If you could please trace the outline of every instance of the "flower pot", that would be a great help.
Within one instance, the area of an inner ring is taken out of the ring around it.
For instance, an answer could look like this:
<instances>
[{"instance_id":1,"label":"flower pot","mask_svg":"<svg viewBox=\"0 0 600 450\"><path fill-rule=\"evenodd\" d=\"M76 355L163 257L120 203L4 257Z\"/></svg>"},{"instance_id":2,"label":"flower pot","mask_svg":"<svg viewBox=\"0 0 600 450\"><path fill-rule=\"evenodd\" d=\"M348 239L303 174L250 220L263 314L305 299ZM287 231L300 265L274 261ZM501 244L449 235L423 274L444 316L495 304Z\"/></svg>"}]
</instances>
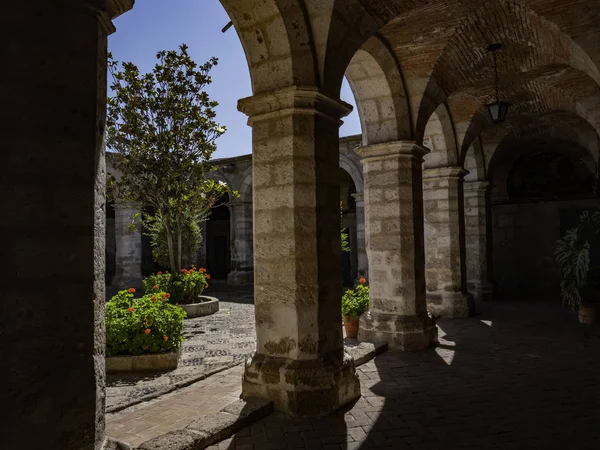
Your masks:
<instances>
[{"instance_id":1,"label":"flower pot","mask_svg":"<svg viewBox=\"0 0 600 450\"><path fill-rule=\"evenodd\" d=\"M589 303L591 304L580 305L578 312L579 319L580 323L585 324L596 324L600 323L600 303Z\"/></svg>"},{"instance_id":2,"label":"flower pot","mask_svg":"<svg viewBox=\"0 0 600 450\"><path fill-rule=\"evenodd\" d=\"M346 333L347 338L356 338L358 333L359 327L359 319L357 318L353 318L349 316L345 316L344 319L344 325Z\"/></svg>"}]
</instances>

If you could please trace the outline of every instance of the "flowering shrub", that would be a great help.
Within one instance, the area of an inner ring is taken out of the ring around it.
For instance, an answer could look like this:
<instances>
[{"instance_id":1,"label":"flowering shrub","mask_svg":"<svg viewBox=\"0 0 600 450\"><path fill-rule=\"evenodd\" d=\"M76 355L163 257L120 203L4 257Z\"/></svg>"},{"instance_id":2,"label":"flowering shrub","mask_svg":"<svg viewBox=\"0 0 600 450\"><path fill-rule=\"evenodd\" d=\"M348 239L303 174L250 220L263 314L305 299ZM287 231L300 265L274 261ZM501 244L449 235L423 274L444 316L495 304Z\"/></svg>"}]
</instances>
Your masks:
<instances>
[{"instance_id":1,"label":"flowering shrub","mask_svg":"<svg viewBox=\"0 0 600 450\"><path fill-rule=\"evenodd\" d=\"M366 284L366 278L361 278L358 285L353 289L348 289L342 297L342 315L357 319L367 311L369 306L369 288Z\"/></svg>"},{"instance_id":2,"label":"flowering shrub","mask_svg":"<svg viewBox=\"0 0 600 450\"><path fill-rule=\"evenodd\" d=\"M178 350L183 342L183 321L186 315L185 311L169 303L169 293L158 291L138 299L133 299L134 289L119 291L106 305L106 356L125 355L134 355L169 352Z\"/></svg>"},{"instance_id":3,"label":"flowering shrub","mask_svg":"<svg viewBox=\"0 0 600 450\"><path fill-rule=\"evenodd\" d=\"M207 280L211 278L204 268L197 269L193 267L189 270L183 268L179 274L164 273L159 272L144 279L143 282L146 294L151 294L155 292L166 292L170 293L170 303L177 304L183 304L196 303L200 300L198 298L208 286Z\"/></svg>"}]
</instances>

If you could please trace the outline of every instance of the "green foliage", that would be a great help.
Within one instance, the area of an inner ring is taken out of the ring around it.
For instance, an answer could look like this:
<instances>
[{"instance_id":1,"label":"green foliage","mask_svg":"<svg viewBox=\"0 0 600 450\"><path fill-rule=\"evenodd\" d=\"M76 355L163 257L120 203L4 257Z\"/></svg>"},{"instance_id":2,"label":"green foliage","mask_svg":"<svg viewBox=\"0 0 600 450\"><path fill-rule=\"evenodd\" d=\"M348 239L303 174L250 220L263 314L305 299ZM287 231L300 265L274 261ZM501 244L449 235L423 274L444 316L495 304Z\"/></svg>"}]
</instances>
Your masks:
<instances>
[{"instance_id":1,"label":"green foliage","mask_svg":"<svg viewBox=\"0 0 600 450\"><path fill-rule=\"evenodd\" d=\"M145 234L151 238L151 244L154 261L162 268L170 268L170 259L166 232L163 221L154 216L149 216L144 223ZM202 241L201 230L197 220L190 217L185 219L182 228L182 249L181 262L183 267L191 267L194 263ZM175 229L175 223L170 226Z\"/></svg>"},{"instance_id":2,"label":"green foliage","mask_svg":"<svg viewBox=\"0 0 600 450\"><path fill-rule=\"evenodd\" d=\"M183 322L187 312L169 303L167 293L159 291L135 300L133 295L134 289L120 291L107 303L105 316L106 320L106 356L125 355L135 355L178 351L183 341Z\"/></svg>"},{"instance_id":3,"label":"green foliage","mask_svg":"<svg viewBox=\"0 0 600 450\"><path fill-rule=\"evenodd\" d=\"M178 272L183 266L183 253L194 250L183 248L183 232L190 220L202 221L206 220L214 203L226 193L238 196L237 192L231 192L226 183L213 181L210 176L216 169L209 161L216 149L216 139L226 131L215 120L217 103L210 100L204 88L212 82L208 72L218 63L216 57L199 66L191 60L185 45L181 45L178 51L161 51L157 53L157 63L150 73L142 74L132 62L122 63L121 70L109 54L109 68L113 78L111 88L113 95L108 99L107 122L107 146L118 154L114 159L116 174L109 174L107 187L110 197L139 203L144 208L155 211L155 215L147 219L152 223L161 220L164 230L171 271Z\"/></svg>"},{"instance_id":4,"label":"green foliage","mask_svg":"<svg viewBox=\"0 0 600 450\"><path fill-rule=\"evenodd\" d=\"M561 295L564 303L577 310L583 301L591 301L593 298L584 298L588 292L588 283L591 266L591 245L598 245L598 235L600 231L600 213L591 214L584 212L581 216L578 226L567 231L564 237L557 242L554 251L556 261L561 273Z\"/></svg>"},{"instance_id":5,"label":"green foliage","mask_svg":"<svg viewBox=\"0 0 600 450\"><path fill-rule=\"evenodd\" d=\"M341 246L342 252L350 252L351 250L349 244L349 236L347 232L347 229L343 228L341 228ZM342 218L343 212L342 201L341 203L340 201L340 215Z\"/></svg>"},{"instance_id":6,"label":"green foliage","mask_svg":"<svg viewBox=\"0 0 600 450\"><path fill-rule=\"evenodd\" d=\"M211 278L204 268L197 269L193 266L191 270L183 269L177 274L165 273L159 272L144 279L143 283L146 294L150 294L163 291L170 293L169 301L173 304L182 304L197 303L199 297L208 285L207 281Z\"/></svg>"},{"instance_id":7,"label":"green foliage","mask_svg":"<svg viewBox=\"0 0 600 450\"><path fill-rule=\"evenodd\" d=\"M369 288L366 284L366 280L361 277L359 284L353 289L346 290L345 294L342 297L342 315L351 317L356 319L363 315L369 308Z\"/></svg>"}]
</instances>

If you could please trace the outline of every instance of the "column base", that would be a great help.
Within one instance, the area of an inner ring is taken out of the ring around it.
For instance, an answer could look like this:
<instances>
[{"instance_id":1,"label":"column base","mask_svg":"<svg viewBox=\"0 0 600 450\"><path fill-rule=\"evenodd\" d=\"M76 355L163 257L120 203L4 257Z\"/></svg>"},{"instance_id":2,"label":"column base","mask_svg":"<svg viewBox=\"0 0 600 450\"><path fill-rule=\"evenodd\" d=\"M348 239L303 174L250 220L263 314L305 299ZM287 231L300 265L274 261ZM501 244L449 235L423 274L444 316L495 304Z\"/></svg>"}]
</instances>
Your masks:
<instances>
[{"instance_id":1,"label":"column base","mask_svg":"<svg viewBox=\"0 0 600 450\"><path fill-rule=\"evenodd\" d=\"M369 311L361 317L358 336L359 341L372 341L387 342L390 348L405 351L422 351L434 346L438 343L437 330L434 320L426 315L420 316L403 316L392 314L377 313Z\"/></svg>"},{"instance_id":2,"label":"column base","mask_svg":"<svg viewBox=\"0 0 600 450\"><path fill-rule=\"evenodd\" d=\"M359 380L357 376L353 359L345 353L342 361L338 362L331 358L326 357L316 360L294 360L263 355L255 352L246 362L244 374L242 378L242 398L257 398L272 401L276 410L294 417L319 417L329 415L345 405L359 398L361 394Z\"/></svg>"},{"instance_id":3,"label":"column base","mask_svg":"<svg viewBox=\"0 0 600 450\"><path fill-rule=\"evenodd\" d=\"M254 273L251 269L251 271L234 271L230 272L227 276L227 284L232 285L253 285L254 277Z\"/></svg>"},{"instance_id":4,"label":"column base","mask_svg":"<svg viewBox=\"0 0 600 450\"><path fill-rule=\"evenodd\" d=\"M435 317L459 318L463 318L473 316L476 311L475 301L473 295L469 293L455 292L445 292L441 293L433 292L431 293L427 293L427 308Z\"/></svg>"}]
</instances>

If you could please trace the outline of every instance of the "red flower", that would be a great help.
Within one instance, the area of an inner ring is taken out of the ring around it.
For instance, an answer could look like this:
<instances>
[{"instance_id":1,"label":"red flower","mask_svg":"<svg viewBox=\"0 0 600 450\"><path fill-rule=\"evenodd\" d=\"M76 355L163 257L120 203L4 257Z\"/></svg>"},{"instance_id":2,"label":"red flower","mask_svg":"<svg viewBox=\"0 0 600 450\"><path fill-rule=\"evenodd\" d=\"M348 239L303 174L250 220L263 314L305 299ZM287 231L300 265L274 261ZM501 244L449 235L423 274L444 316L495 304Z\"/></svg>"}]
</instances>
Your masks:
<instances>
[{"instance_id":1,"label":"red flower","mask_svg":"<svg viewBox=\"0 0 600 450\"><path fill-rule=\"evenodd\" d=\"M168 337L168 336L165 335L163 338L166 342L169 338Z\"/></svg>"},{"instance_id":2,"label":"red flower","mask_svg":"<svg viewBox=\"0 0 600 450\"><path fill-rule=\"evenodd\" d=\"M206 273L206 269L205 268L201 268L198 270L202 273Z\"/></svg>"},{"instance_id":3,"label":"red flower","mask_svg":"<svg viewBox=\"0 0 600 450\"><path fill-rule=\"evenodd\" d=\"M158 275L162 275L162 271L160 271L159 270Z\"/></svg>"},{"instance_id":4,"label":"red flower","mask_svg":"<svg viewBox=\"0 0 600 450\"><path fill-rule=\"evenodd\" d=\"M155 302L157 301L157 298L154 294L152 297L152 301Z\"/></svg>"},{"instance_id":5,"label":"red flower","mask_svg":"<svg viewBox=\"0 0 600 450\"><path fill-rule=\"evenodd\" d=\"M165 296L166 298L170 298L171 294L170 296L170 293L166 293Z\"/></svg>"},{"instance_id":6,"label":"red flower","mask_svg":"<svg viewBox=\"0 0 600 450\"><path fill-rule=\"evenodd\" d=\"M132 313L134 310L134 308L130 307L129 309L128 307L128 312Z\"/></svg>"},{"instance_id":7,"label":"red flower","mask_svg":"<svg viewBox=\"0 0 600 450\"><path fill-rule=\"evenodd\" d=\"M364 278L360 278L359 281L360 284L362 284L366 283L366 279Z\"/></svg>"},{"instance_id":8,"label":"red flower","mask_svg":"<svg viewBox=\"0 0 600 450\"><path fill-rule=\"evenodd\" d=\"M153 288L153 289L157 290L155 289L159 289L159 286L158 285L154 285Z\"/></svg>"},{"instance_id":9,"label":"red flower","mask_svg":"<svg viewBox=\"0 0 600 450\"><path fill-rule=\"evenodd\" d=\"M148 329L144 329L146 330L144 331L146 335L150 334L151 333L151 329L147 328Z\"/></svg>"},{"instance_id":10,"label":"red flower","mask_svg":"<svg viewBox=\"0 0 600 450\"><path fill-rule=\"evenodd\" d=\"M205 284L205 288L208 288L209 285L207 284Z\"/></svg>"},{"instance_id":11,"label":"red flower","mask_svg":"<svg viewBox=\"0 0 600 450\"><path fill-rule=\"evenodd\" d=\"M205 277L206 279L210 279L211 278L209 274L206 274Z\"/></svg>"},{"instance_id":12,"label":"red flower","mask_svg":"<svg viewBox=\"0 0 600 450\"><path fill-rule=\"evenodd\" d=\"M129 288L128 291L128 293L133 294L131 293L135 293L137 291L133 288Z\"/></svg>"}]
</instances>

